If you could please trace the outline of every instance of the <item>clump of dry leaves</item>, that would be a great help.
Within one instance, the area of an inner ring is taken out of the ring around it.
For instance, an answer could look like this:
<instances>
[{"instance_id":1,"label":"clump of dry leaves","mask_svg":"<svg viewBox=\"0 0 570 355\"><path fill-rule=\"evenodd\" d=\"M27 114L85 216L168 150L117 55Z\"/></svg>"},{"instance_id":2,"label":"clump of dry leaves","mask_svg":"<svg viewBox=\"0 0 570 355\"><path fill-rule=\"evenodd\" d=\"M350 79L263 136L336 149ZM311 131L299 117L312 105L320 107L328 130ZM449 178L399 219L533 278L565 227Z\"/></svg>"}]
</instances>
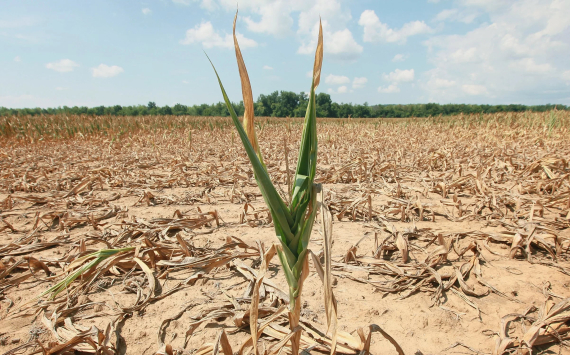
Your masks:
<instances>
[{"instance_id":1,"label":"clump of dry leaves","mask_svg":"<svg viewBox=\"0 0 570 355\"><path fill-rule=\"evenodd\" d=\"M0 348L6 354L38 353L49 354L94 353L100 354L143 353L239 354L255 351L272 355L288 349L288 339L301 331L301 346L309 352L366 353L374 343L373 333L381 333L401 355L407 344L383 331L385 318L378 317L379 326L365 322L345 330L341 313L337 325L318 323L308 308L294 333L287 328L287 290L272 259L272 239L262 237L273 221L263 204L248 161L228 118L169 117L2 117L0 143ZM328 205L335 225L361 226L369 233L349 236L350 246L343 249L324 241L312 245L311 272L329 268L335 280L322 280L333 285L360 284L401 302L413 302L422 295L429 295L432 309L441 309L459 319L466 316L447 303L454 296L483 320L490 295L521 305L517 314L502 314L501 323L486 324L489 337L487 348L470 350L498 354L517 352L528 354L552 343L563 347L570 335L570 294L555 293L549 284L541 286L539 304L523 304L492 273L504 262L544 266L553 275L570 275L568 259L570 217L569 114L557 112L539 114L515 113L406 120L319 120L319 162L316 181L326 186L323 208ZM290 152L298 149L302 120L261 118L257 132L269 174L285 195L296 163ZM98 250L131 248L99 261L54 298L39 295L90 261L82 258ZM160 322L143 323L154 305L178 297L186 299L174 315L151 315ZM122 330L131 322L140 324L146 335L127 334ZM331 315L333 295L323 295L329 302L325 312ZM16 327L26 329L26 337L13 335ZM314 235L326 224L318 216ZM256 344L251 341L254 328Z\"/></svg>"}]
</instances>

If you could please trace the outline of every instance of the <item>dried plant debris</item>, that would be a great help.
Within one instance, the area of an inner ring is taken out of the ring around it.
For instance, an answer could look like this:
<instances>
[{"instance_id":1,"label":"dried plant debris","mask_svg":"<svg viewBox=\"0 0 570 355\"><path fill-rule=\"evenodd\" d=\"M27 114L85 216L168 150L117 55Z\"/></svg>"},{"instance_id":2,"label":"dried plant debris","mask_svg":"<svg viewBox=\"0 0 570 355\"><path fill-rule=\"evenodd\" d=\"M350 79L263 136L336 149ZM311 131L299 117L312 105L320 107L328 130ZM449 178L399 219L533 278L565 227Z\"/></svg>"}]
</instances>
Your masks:
<instances>
[{"instance_id":1,"label":"dried plant debris","mask_svg":"<svg viewBox=\"0 0 570 355\"><path fill-rule=\"evenodd\" d=\"M229 118L171 117L3 117L0 125L14 127L0 134L0 353L11 354L131 354L288 353L291 339L300 334L301 348L310 353L405 353L450 353L460 350L499 354L567 351L570 325L568 310L570 263L570 155L568 113L553 111L558 123L551 127L551 113L507 113L422 119L318 120L319 160L315 181L325 186L320 199L328 217L323 220L321 206L314 227L309 271L298 328L289 329L286 308L290 301L284 276L271 256L273 220L264 205L252 171ZM302 119L258 118L256 130L269 176L284 199L297 162L292 152L299 148Z\"/></svg>"}]
</instances>

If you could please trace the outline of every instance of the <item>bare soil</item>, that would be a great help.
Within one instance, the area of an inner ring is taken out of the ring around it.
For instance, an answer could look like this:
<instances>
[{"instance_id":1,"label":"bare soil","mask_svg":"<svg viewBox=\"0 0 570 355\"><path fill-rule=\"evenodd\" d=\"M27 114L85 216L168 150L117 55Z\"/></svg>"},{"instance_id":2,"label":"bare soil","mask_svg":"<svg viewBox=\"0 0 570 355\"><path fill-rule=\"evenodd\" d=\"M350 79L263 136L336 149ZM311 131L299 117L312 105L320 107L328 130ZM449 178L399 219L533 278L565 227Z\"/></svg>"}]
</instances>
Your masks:
<instances>
[{"instance_id":1,"label":"bare soil","mask_svg":"<svg viewBox=\"0 0 570 355\"><path fill-rule=\"evenodd\" d=\"M119 354L168 353L189 354L216 340L220 330L225 328L234 353L249 336L247 317L240 328L236 325L250 305L252 283L246 269L259 270L259 242L266 248L277 241L270 218L255 183L246 157L231 128L195 129L189 142L187 131L140 132L113 140L102 137L37 142L5 140L0 149L0 354L41 353L40 345L57 353L96 352L87 341L57 351L57 346L96 328L104 335L96 339L100 349ZM435 124L360 123L319 123L319 182L323 183L327 203L333 214L333 290L338 303L338 328L360 341L359 328L367 335L369 324L376 324L398 342L406 354L471 353L497 353L501 339L512 338L511 350L517 347L536 319L570 297L570 231L570 147L566 131L548 135L544 131L507 126L446 126ZM288 141L289 168L294 170L301 125L284 121L267 124L258 134L270 174L286 195L287 178L283 140ZM74 260L98 249L135 247L98 273L79 278L53 300L39 295L67 275ZM313 266L302 293L304 326L327 332L322 283ZM276 257L272 260L266 278L275 288L265 285L261 306L274 310L287 301L288 288ZM568 337L567 330L557 339L533 347L533 353L570 353L561 340ZM395 348L378 333L373 333L370 350L374 354L396 354ZM324 247L319 216L309 248L318 256ZM269 334L262 335L259 349L267 349L278 341ZM507 322L504 335L501 320L511 314L528 314L526 318ZM567 329L570 316L550 325ZM152 271L152 281L135 259L145 264ZM276 322L287 328L284 316ZM456 279L459 271L466 283Z\"/></svg>"}]
</instances>

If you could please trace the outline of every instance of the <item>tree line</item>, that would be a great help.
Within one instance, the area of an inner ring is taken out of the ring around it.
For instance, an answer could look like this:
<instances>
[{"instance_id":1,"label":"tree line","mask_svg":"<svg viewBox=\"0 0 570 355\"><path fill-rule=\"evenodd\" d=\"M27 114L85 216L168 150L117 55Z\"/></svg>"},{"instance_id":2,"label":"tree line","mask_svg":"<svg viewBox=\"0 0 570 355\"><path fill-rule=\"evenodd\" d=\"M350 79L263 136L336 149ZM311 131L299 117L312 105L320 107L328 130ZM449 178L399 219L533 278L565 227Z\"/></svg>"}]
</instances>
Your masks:
<instances>
[{"instance_id":1,"label":"tree line","mask_svg":"<svg viewBox=\"0 0 570 355\"><path fill-rule=\"evenodd\" d=\"M434 103L397 105L393 104L385 105L378 105L343 103L334 103L328 93L319 93L316 97L317 117L344 118L350 117L357 118L382 117L427 117L431 116L479 113L518 112L526 111L541 112L548 111L556 108L560 110L569 110L570 106L549 104L530 106L517 104L503 105L438 104ZM73 114L131 116L156 115L225 116L229 116L229 112L224 102L188 106L182 104L158 106L152 101L146 105L120 106L122 105L89 107L81 106L49 108L31 108L15 109L0 107L0 116L18 115ZM298 94L290 91L276 91L268 95L260 95L254 105L255 116L292 117L304 117L308 103L308 96L304 91ZM238 115L243 115L244 109L243 101L238 103L233 103L234 109Z\"/></svg>"}]
</instances>

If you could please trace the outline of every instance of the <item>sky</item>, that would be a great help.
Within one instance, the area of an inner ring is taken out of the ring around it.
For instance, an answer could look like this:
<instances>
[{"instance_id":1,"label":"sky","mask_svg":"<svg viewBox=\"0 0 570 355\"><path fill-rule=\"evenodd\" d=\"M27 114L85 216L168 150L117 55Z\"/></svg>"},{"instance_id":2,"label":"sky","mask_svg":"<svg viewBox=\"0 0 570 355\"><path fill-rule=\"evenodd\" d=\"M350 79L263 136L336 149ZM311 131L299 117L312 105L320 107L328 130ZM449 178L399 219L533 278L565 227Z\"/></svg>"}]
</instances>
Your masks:
<instances>
[{"instance_id":1,"label":"sky","mask_svg":"<svg viewBox=\"0 0 570 355\"><path fill-rule=\"evenodd\" d=\"M323 26L324 56L320 92L328 92L335 102L381 104L434 103L503 104L570 104L570 0L420 0L414 1L360 0L102 0L94 1L54 0L48 1L0 0L0 106L15 108L32 107L135 105L153 101L160 105L215 103L223 100L205 51L217 68L231 101L241 101L241 89L231 34L234 15L239 4L237 33L255 97L278 90L308 92L320 17Z\"/></svg>"}]
</instances>

